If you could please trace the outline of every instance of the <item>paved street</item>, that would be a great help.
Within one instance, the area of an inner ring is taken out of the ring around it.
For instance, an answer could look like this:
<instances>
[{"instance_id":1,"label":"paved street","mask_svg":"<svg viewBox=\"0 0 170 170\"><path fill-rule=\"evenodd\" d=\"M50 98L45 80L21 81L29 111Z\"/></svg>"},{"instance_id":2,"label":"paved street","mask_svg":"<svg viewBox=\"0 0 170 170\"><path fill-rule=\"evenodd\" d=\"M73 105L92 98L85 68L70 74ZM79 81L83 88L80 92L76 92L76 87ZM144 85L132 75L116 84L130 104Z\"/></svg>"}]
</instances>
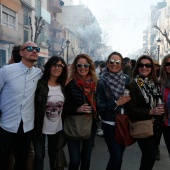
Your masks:
<instances>
[{"instance_id":1,"label":"paved street","mask_svg":"<svg viewBox=\"0 0 170 170\"><path fill-rule=\"evenodd\" d=\"M105 143L104 138L100 137L97 136L96 139L95 146L93 150L91 162L91 166L90 170L105 170L106 165L109 157L108 151ZM141 154L137 144L136 142L135 144L131 146L126 148L124 155L123 165L122 166L122 170L138 170L140 162ZM161 153L161 160L156 162L154 166L153 170L169 170L170 168L170 160L168 157L168 153L166 149L166 147L164 143L164 141L162 138L160 147ZM47 157L46 159L45 168L43 169L47 170L51 170L49 168ZM65 150L67 158L68 161L68 157L67 148L66 146ZM67 168L65 169L67 170Z\"/></svg>"}]
</instances>

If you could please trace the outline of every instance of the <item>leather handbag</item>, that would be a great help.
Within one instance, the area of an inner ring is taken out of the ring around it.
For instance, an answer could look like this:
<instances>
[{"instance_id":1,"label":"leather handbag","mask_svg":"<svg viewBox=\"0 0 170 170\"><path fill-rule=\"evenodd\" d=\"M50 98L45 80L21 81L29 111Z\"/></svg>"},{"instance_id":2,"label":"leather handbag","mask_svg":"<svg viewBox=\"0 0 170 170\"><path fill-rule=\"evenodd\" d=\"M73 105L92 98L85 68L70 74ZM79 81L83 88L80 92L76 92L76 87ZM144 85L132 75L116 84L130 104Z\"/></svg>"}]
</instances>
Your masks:
<instances>
[{"instance_id":1,"label":"leather handbag","mask_svg":"<svg viewBox=\"0 0 170 170\"><path fill-rule=\"evenodd\" d=\"M120 144L124 146L128 146L132 145L135 141L130 134L130 128L129 130L130 123L128 117L128 115L124 114L116 114L116 118L115 131L115 140Z\"/></svg>"},{"instance_id":2,"label":"leather handbag","mask_svg":"<svg viewBox=\"0 0 170 170\"><path fill-rule=\"evenodd\" d=\"M135 123L130 122L130 133L133 138L146 138L152 136L154 134L153 131L153 119L149 120L146 120L134 122Z\"/></svg>"},{"instance_id":3,"label":"leather handbag","mask_svg":"<svg viewBox=\"0 0 170 170\"><path fill-rule=\"evenodd\" d=\"M92 114L86 114L82 115L69 115L65 116L64 123L64 131L66 138L81 140L88 139L90 137L91 133L92 123L92 118L93 120Z\"/></svg>"}]
</instances>

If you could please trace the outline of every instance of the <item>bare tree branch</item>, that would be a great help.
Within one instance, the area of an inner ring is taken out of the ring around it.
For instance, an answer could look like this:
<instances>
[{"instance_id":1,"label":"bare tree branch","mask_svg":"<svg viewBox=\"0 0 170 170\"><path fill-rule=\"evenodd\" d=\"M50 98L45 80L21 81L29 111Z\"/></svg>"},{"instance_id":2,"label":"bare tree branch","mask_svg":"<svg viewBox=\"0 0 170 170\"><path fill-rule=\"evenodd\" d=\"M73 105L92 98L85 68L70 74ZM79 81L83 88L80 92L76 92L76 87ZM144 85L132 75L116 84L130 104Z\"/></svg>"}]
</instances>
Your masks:
<instances>
[{"instance_id":1,"label":"bare tree branch","mask_svg":"<svg viewBox=\"0 0 170 170\"><path fill-rule=\"evenodd\" d=\"M167 35L166 28L163 34L162 30L156 25L153 26L158 30L159 30L159 31L166 39L166 40L170 46L170 39L168 37L168 33Z\"/></svg>"}]
</instances>

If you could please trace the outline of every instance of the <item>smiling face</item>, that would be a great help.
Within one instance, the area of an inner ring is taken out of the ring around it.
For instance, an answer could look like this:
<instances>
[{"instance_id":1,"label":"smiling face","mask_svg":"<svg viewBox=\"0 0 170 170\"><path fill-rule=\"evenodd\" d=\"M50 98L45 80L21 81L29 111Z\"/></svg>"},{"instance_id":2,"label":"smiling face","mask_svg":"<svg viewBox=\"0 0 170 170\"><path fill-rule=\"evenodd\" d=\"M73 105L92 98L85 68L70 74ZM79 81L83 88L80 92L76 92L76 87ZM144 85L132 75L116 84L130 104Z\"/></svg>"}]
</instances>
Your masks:
<instances>
[{"instance_id":1,"label":"smiling face","mask_svg":"<svg viewBox=\"0 0 170 170\"><path fill-rule=\"evenodd\" d=\"M138 71L140 75L144 77L148 77L152 70L152 65L150 61L151 60L145 59L143 59L139 62L138 67Z\"/></svg>"},{"instance_id":2,"label":"smiling face","mask_svg":"<svg viewBox=\"0 0 170 170\"><path fill-rule=\"evenodd\" d=\"M84 79L85 79L89 72L89 69L90 65L85 58L81 58L77 60L76 67L77 72L83 80Z\"/></svg>"},{"instance_id":3,"label":"smiling face","mask_svg":"<svg viewBox=\"0 0 170 170\"><path fill-rule=\"evenodd\" d=\"M119 72L122 68L122 61L120 56L118 55L112 55L109 59L108 63L107 61L107 66L110 72L115 73Z\"/></svg>"},{"instance_id":4,"label":"smiling face","mask_svg":"<svg viewBox=\"0 0 170 170\"><path fill-rule=\"evenodd\" d=\"M63 70L64 65L63 65L61 61L59 61L55 64L57 65L51 66L50 73L50 77L52 78L53 77L58 78L61 74Z\"/></svg>"}]
</instances>

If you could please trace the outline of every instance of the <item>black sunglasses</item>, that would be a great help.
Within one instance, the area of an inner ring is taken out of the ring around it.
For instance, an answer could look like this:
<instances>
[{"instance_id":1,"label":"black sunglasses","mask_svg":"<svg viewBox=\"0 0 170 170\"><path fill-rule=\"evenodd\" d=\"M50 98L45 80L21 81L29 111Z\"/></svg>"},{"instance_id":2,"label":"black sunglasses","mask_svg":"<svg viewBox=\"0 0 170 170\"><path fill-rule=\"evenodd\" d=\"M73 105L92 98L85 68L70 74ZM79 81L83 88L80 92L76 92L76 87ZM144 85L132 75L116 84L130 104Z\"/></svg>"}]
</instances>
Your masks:
<instances>
[{"instance_id":1,"label":"black sunglasses","mask_svg":"<svg viewBox=\"0 0 170 170\"><path fill-rule=\"evenodd\" d=\"M76 64L77 68L82 68L84 65L84 68L89 68L90 64Z\"/></svg>"},{"instance_id":2,"label":"black sunglasses","mask_svg":"<svg viewBox=\"0 0 170 170\"><path fill-rule=\"evenodd\" d=\"M147 64L139 63L138 66L138 68L143 68L145 66L147 68L152 68L152 64L148 63Z\"/></svg>"},{"instance_id":3,"label":"black sunglasses","mask_svg":"<svg viewBox=\"0 0 170 170\"><path fill-rule=\"evenodd\" d=\"M62 68L65 66L62 64L56 64L50 67L53 69Z\"/></svg>"},{"instance_id":4,"label":"black sunglasses","mask_svg":"<svg viewBox=\"0 0 170 170\"><path fill-rule=\"evenodd\" d=\"M170 62L166 62L165 65L166 66L170 66Z\"/></svg>"},{"instance_id":5,"label":"black sunglasses","mask_svg":"<svg viewBox=\"0 0 170 170\"><path fill-rule=\"evenodd\" d=\"M33 52L35 49L36 52L40 52L40 48L39 47L27 46L21 50L22 52L25 48L28 52Z\"/></svg>"},{"instance_id":6,"label":"black sunglasses","mask_svg":"<svg viewBox=\"0 0 170 170\"><path fill-rule=\"evenodd\" d=\"M109 62L111 64L116 63L116 65L120 65L121 63L121 61L119 60L110 59Z\"/></svg>"}]
</instances>

